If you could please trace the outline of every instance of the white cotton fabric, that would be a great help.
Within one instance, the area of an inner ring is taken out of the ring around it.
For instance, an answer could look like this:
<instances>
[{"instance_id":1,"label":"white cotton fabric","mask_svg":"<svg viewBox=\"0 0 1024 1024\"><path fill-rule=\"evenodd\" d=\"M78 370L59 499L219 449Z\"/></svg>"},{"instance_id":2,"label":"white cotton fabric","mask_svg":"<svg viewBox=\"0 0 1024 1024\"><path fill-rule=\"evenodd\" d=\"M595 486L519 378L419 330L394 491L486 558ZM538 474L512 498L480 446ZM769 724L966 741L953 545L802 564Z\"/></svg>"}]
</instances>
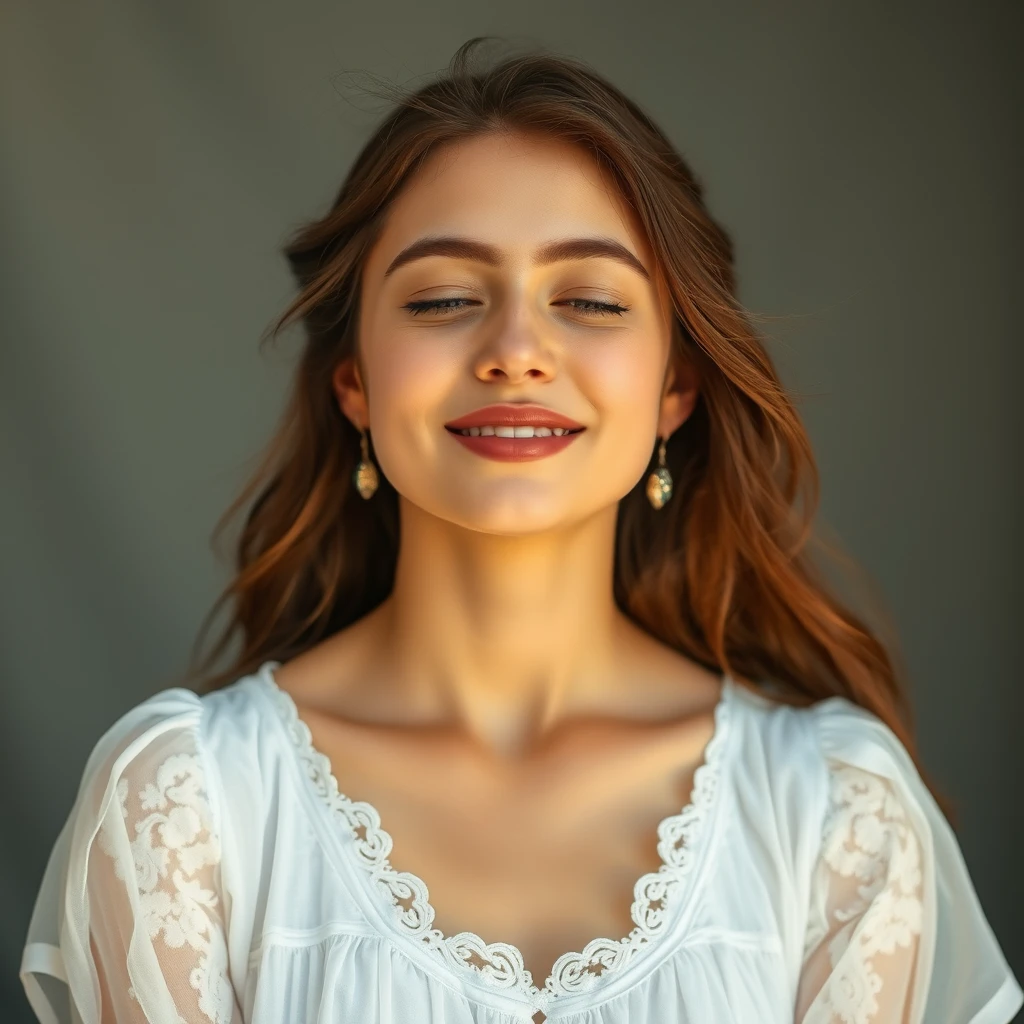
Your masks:
<instances>
[{"instance_id":1,"label":"white cotton fabric","mask_svg":"<svg viewBox=\"0 0 1024 1024\"><path fill-rule=\"evenodd\" d=\"M84 770L77 798L47 864L24 949L21 976L34 1011L43 1024L107 1024L117 1022L248 1024L506 1024L544 1019L582 1024L784 1024L1008 1024L1024 999L983 914L954 836L897 739L877 718L838 697L801 710L772 702L725 677L715 727L688 806L661 822L657 838L662 867L637 881L629 936L598 939L559 958L548 979L532 979L516 947L467 933L447 937L435 929L425 881L390 866L391 840L373 807L343 792L272 673L279 663L267 660L256 672L204 697L182 688L166 689L128 712L99 740Z\"/></svg>"}]
</instances>

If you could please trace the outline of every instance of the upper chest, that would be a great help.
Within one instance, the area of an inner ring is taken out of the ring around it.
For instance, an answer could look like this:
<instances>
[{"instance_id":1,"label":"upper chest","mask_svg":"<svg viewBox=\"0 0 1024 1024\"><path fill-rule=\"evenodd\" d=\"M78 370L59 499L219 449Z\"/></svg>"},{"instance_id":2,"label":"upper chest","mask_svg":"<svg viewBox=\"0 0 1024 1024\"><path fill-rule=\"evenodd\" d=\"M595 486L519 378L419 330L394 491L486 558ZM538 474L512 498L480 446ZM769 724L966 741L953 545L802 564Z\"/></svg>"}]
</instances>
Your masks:
<instances>
[{"instance_id":1,"label":"upper chest","mask_svg":"<svg viewBox=\"0 0 1024 1024\"><path fill-rule=\"evenodd\" d=\"M631 912L637 880L663 864L658 849L658 825L689 803L694 777L716 725L714 709L668 725L592 724L570 730L535 755L512 764L488 757L449 734L353 726L299 705L299 714L309 727L313 746L328 758L342 794L373 805L393 843L389 859L394 870L412 872L428 886L435 926L448 936L467 930L490 942L509 942L518 948L535 978L544 978L558 956L599 936L623 937L633 928Z\"/></svg>"}]
</instances>

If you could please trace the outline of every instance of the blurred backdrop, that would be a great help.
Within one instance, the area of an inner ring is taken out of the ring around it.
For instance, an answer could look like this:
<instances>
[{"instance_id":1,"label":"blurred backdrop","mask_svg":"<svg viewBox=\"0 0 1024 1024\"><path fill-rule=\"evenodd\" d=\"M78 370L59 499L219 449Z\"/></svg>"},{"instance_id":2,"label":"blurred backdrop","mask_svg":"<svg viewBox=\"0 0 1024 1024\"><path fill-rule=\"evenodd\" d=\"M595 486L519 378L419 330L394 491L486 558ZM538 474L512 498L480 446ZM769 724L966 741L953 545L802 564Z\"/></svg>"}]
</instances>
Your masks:
<instances>
[{"instance_id":1,"label":"blurred backdrop","mask_svg":"<svg viewBox=\"0 0 1024 1024\"><path fill-rule=\"evenodd\" d=\"M181 676L201 618L228 576L209 548L209 533L273 428L298 346L295 334L260 354L256 339L293 292L278 246L299 222L324 210L384 105L360 86L362 71L411 87L441 68L470 35L500 34L514 47L537 46L585 58L648 110L688 158L737 246L741 300L768 315L771 354L801 407L821 466L821 521L864 566L899 630L914 695L924 763L958 809L958 834L981 901L1019 979L1024 979L1021 693L1021 360L1020 5L937 2L729 3L518 0L503 7L467 0L332 2L325 0L52 3L48 0L6 0L0 9L0 567L0 769L4 777L0 852L0 1020L30 1021L16 971L36 888L92 745L121 712Z\"/></svg>"}]
</instances>

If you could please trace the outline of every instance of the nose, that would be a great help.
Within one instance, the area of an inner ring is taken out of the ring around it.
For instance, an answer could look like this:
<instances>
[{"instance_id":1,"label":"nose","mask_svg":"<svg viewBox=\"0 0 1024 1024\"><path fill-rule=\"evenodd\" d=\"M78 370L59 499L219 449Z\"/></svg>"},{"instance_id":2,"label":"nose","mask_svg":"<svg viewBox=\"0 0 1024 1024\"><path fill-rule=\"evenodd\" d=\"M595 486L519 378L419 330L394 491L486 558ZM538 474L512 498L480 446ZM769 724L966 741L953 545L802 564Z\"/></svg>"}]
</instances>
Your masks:
<instances>
[{"instance_id":1,"label":"nose","mask_svg":"<svg viewBox=\"0 0 1024 1024\"><path fill-rule=\"evenodd\" d=\"M485 327L486 336L474 356L474 372L478 379L487 381L500 380L515 382L526 380L549 380L555 376L557 365L557 352L551 340L545 337L544 329L529 312L524 301L508 309L504 315Z\"/></svg>"}]
</instances>

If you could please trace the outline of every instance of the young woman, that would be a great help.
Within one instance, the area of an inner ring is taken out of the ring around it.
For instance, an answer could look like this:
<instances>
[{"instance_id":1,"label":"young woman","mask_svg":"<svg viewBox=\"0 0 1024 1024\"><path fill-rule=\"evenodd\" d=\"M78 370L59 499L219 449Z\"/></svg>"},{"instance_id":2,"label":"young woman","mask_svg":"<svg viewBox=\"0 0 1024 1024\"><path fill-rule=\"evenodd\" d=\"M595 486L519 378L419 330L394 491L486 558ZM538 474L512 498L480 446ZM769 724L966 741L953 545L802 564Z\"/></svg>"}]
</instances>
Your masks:
<instances>
[{"instance_id":1,"label":"young woman","mask_svg":"<svg viewBox=\"0 0 1024 1024\"><path fill-rule=\"evenodd\" d=\"M470 1024L565 1020L578 1024L880 1024L886 1022L1006 1024L1023 999L980 908L951 829L918 772L895 668L879 638L823 587L806 550L818 483L805 432L734 292L732 248L686 164L640 109L580 62L537 54L474 70L468 42L441 79L401 101L359 156L328 215L301 230L286 251L302 290L276 327L302 320L308 337L286 419L261 469L229 513L250 505L229 589L234 615L210 662L240 633L238 660L200 689L168 688L129 711L98 741L44 876L24 954L22 978L40 1021Z\"/></svg>"}]
</instances>

